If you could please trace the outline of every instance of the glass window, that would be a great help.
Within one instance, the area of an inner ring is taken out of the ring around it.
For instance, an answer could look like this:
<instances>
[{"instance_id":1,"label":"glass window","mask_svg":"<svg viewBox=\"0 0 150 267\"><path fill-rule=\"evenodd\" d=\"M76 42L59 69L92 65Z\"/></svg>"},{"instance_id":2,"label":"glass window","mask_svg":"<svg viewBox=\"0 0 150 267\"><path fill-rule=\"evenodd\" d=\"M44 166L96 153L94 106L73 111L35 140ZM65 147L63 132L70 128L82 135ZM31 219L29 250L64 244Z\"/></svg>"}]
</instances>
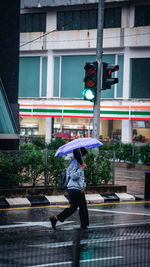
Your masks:
<instances>
[{"instance_id":1,"label":"glass window","mask_svg":"<svg viewBox=\"0 0 150 267\"><path fill-rule=\"evenodd\" d=\"M19 97L44 97L46 96L47 88L47 59L46 57L42 57L42 60L40 60L40 57L20 57L19 68ZM41 81L40 78L40 71L41 73ZM41 91L40 89L41 87Z\"/></svg>"},{"instance_id":2,"label":"glass window","mask_svg":"<svg viewBox=\"0 0 150 267\"><path fill-rule=\"evenodd\" d=\"M117 8L109 8L105 9L104 14L104 28L114 28L121 27L121 8L119 7Z\"/></svg>"},{"instance_id":3,"label":"glass window","mask_svg":"<svg viewBox=\"0 0 150 267\"><path fill-rule=\"evenodd\" d=\"M62 68L61 79L61 97L67 97L82 98L82 92L84 84L83 85L84 73L84 66L86 62L95 60L95 55L91 56L62 56L62 63L61 70Z\"/></svg>"},{"instance_id":4,"label":"glass window","mask_svg":"<svg viewBox=\"0 0 150 267\"><path fill-rule=\"evenodd\" d=\"M41 95L42 97L46 97L47 85L47 59L48 58L44 57L42 59L42 90Z\"/></svg>"},{"instance_id":5,"label":"glass window","mask_svg":"<svg viewBox=\"0 0 150 267\"><path fill-rule=\"evenodd\" d=\"M8 101L6 100L5 95L3 91L2 85L0 83L0 134L14 134L16 133L14 123L11 116L10 109L8 105Z\"/></svg>"},{"instance_id":6,"label":"glass window","mask_svg":"<svg viewBox=\"0 0 150 267\"><path fill-rule=\"evenodd\" d=\"M61 92L60 97L65 98L83 98L82 91L83 93L84 86L84 82L83 82L85 74L84 65L85 67L86 62L93 62L97 59L95 55L79 55L75 56L62 56L61 67L60 69L60 64L59 57L55 57L54 64L54 71L55 69L54 78L54 92L53 96L55 96L59 97L59 85ZM117 97L122 97L123 71L123 56L119 55L118 58L119 70L117 74L119 78L119 82L117 85ZM101 94L102 98L114 98L114 86L109 90L105 90L101 91ZM110 64L115 64L115 55L103 55L103 62L112 63ZM59 71L61 68L61 75L59 75Z\"/></svg>"},{"instance_id":7,"label":"glass window","mask_svg":"<svg viewBox=\"0 0 150 267\"><path fill-rule=\"evenodd\" d=\"M44 13L33 13L29 14L21 14L20 17L20 32L45 32L46 30L46 14Z\"/></svg>"},{"instance_id":8,"label":"glass window","mask_svg":"<svg viewBox=\"0 0 150 267\"><path fill-rule=\"evenodd\" d=\"M131 60L131 72L130 70L131 75L130 79L131 83L131 90L130 88L131 94L131 98L150 98L150 58L136 58L132 59Z\"/></svg>"},{"instance_id":9,"label":"glass window","mask_svg":"<svg viewBox=\"0 0 150 267\"><path fill-rule=\"evenodd\" d=\"M149 26L150 24L150 5L145 5L143 6L136 6L135 9L135 26Z\"/></svg>"},{"instance_id":10,"label":"glass window","mask_svg":"<svg viewBox=\"0 0 150 267\"><path fill-rule=\"evenodd\" d=\"M20 58L19 71L19 97L39 97L40 75L40 57L22 57Z\"/></svg>"},{"instance_id":11,"label":"glass window","mask_svg":"<svg viewBox=\"0 0 150 267\"><path fill-rule=\"evenodd\" d=\"M38 128L31 128L33 127L29 128L26 128L20 127L20 134L21 136L30 135L38 135L39 133L38 132Z\"/></svg>"},{"instance_id":12,"label":"glass window","mask_svg":"<svg viewBox=\"0 0 150 267\"><path fill-rule=\"evenodd\" d=\"M98 14L97 9L88 9L90 10L70 11L57 12L57 29L58 31L69 30L96 29L97 27L97 18ZM121 8L119 7L117 8L109 8L105 9L104 14L104 28L112 28L121 27Z\"/></svg>"}]
</instances>

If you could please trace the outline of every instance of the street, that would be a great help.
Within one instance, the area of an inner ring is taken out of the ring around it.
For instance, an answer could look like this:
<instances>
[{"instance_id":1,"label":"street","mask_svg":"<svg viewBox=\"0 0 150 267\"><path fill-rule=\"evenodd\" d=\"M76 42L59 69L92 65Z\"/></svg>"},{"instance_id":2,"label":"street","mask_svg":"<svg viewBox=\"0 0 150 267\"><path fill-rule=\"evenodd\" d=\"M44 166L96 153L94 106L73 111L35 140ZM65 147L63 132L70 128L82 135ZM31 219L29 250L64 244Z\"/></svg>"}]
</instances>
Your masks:
<instances>
[{"instance_id":1,"label":"street","mask_svg":"<svg viewBox=\"0 0 150 267\"><path fill-rule=\"evenodd\" d=\"M49 216L58 214L64 207L58 206L33 207L2 209L0 211L1 218L0 223L0 266L5 267L17 266L34 267L59 266L72 266L72 261L76 260L79 252L80 258L80 266L150 266L150 257L149 253L150 241L150 201L144 202L115 203L88 205L90 223L89 232L83 232L79 230L80 225L79 220L78 211L63 223L58 223L56 232L52 230L49 220Z\"/></svg>"}]
</instances>

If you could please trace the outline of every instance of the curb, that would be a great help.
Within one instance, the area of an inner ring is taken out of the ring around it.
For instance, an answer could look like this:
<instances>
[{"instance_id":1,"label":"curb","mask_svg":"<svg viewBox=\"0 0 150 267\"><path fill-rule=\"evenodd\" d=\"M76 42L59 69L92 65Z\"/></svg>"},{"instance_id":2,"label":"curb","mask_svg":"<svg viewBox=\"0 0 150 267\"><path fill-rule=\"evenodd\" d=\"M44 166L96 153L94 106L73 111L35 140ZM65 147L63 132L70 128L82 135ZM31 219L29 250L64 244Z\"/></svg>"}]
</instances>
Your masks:
<instances>
[{"instance_id":1,"label":"curb","mask_svg":"<svg viewBox=\"0 0 150 267\"><path fill-rule=\"evenodd\" d=\"M68 195L58 195L56 196L33 196L21 198L1 198L0 201L0 208L23 207L30 207L39 206L58 205L64 205L69 204L69 199ZM129 194L125 193L117 193L113 194L87 194L85 195L87 203L88 204L96 204L114 202L133 201L135 200L135 197Z\"/></svg>"}]
</instances>

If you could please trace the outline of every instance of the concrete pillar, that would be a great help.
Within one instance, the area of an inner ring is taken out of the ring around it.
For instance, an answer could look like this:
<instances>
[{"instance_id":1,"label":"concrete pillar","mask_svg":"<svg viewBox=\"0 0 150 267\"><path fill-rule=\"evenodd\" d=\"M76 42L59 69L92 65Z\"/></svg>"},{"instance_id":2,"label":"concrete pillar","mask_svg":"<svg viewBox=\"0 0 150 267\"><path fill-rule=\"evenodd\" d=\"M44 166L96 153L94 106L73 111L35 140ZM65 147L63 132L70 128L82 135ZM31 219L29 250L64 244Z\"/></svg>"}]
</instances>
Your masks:
<instances>
[{"instance_id":1,"label":"concrete pillar","mask_svg":"<svg viewBox=\"0 0 150 267\"><path fill-rule=\"evenodd\" d=\"M53 54L51 50L49 52L48 50L48 55L47 72L47 97L48 99L52 97L53 95L53 75L54 65ZM45 133L45 139L46 143L49 143L51 141L52 129L52 118L48 117L46 118Z\"/></svg>"},{"instance_id":2,"label":"concrete pillar","mask_svg":"<svg viewBox=\"0 0 150 267\"><path fill-rule=\"evenodd\" d=\"M123 83L123 99L128 100L130 97L130 50L129 48L125 48L124 61L123 78L124 76Z\"/></svg>"},{"instance_id":3,"label":"concrete pillar","mask_svg":"<svg viewBox=\"0 0 150 267\"><path fill-rule=\"evenodd\" d=\"M53 118L50 117L46 118L46 126L45 137L45 141L46 143L50 143L52 134L52 119Z\"/></svg>"},{"instance_id":4,"label":"concrete pillar","mask_svg":"<svg viewBox=\"0 0 150 267\"><path fill-rule=\"evenodd\" d=\"M128 120L122 120L122 127L121 142L124 143L131 143L132 141L132 121Z\"/></svg>"},{"instance_id":5,"label":"concrete pillar","mask_svg":"<svg viewBox=\"0 0 150 267\"><path fill-rule=\"evenodd\" d=\"M47 98L49 98L53 97L53 79L54 63L53 53L50 49L48 52L48 56L47 71Z\"/></svg>"}]
</instances>

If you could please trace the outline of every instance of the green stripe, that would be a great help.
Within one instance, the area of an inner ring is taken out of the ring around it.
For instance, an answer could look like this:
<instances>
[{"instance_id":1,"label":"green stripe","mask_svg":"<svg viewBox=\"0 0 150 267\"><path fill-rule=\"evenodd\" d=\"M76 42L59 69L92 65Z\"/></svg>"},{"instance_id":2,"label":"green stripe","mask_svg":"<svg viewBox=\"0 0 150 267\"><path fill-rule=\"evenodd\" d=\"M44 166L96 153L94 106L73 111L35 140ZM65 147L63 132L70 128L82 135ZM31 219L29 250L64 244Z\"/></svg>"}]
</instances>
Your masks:
<instances>
[{"instance_id":1,"label":"green stripe","mask_svg":"<svg viewBox=\"0 0 150 267\"><path fill-rule=\"evenodd\" d=\"M59 110L55 109L20 109L20 112L39 112L37 113L42 112L48 113L51 112L62 113L62 109Z\"/></svg>"},{"instance_id":2,"label":"green stripe","mask_svg":"<svg viewBox=\"0 0 150 267\"><path fill-rule=\"evenodd\" d=\"M129 111L100 111L101 114L110 114L115 115L119 114L122 115L120 114L125 115L129 115ZM89 114L93 113L93 109L92 111L90 110L64 110L63 113L83 113L88 114L91 113Z\"/></svg>"},{"instance_id":3,"label":"green stripe","mask_svg":"<svg viewBox=\"0 0 150 267\"><path fill-rule=\"evenodd\" d=\"M143 111L138 111L140 112L136 111L131 111L131 115L150 115L150 112L146 111L147 112Z\"/></svg>"},{"instance_id":4,"label":"green stripe","mask_svg":"<svg viewBox=\"0 0 150 267\"><path fill-rule=\"evenodd\" d=\"M93 112L93 110L63 110L63 113L79 113L92 114Z\"/></svg>"},{"instance_id":5,"label":"green stripe","mask_svg":"<svg viewBox=\"0 0 150 267\"><path fill-rule=\"evenodd\" d=\"M20 108L20 113L22 112L26 112L43 113L65 113L69 114L67 113L80 114L78 113L85 114L92 114L93 112L93 110L73 110L67 109L69 110L55 109L28 109ZM100 110L101 115L102 114L117 115L129 115L129 111L112 111ZM131 117L133 115L137 115L144 116L142 115L149 116L150 116L150 112L148 111L144 112L146 111L131 111L130 113Z\"/></svg>"},{"instance_id":6,"label":"green stripe","mask_svg":"<svg viewBox=\"0 0 150 267\"><path fill-rule=\"evenodd\" d=\"M32 112L32 109L19 109L19 112Z\"/></svg>"},{"instance_id":7,"label":"green stripe","mask_svg":"<svg viewBox=\"0 0 150 267\"><path fill-rule=\"evenodd\" d=\"M129 115L129 111L102 111L99 113L103 114L107 114L118 115L116 114L125 115Z\"/></svg>"}]
</instances>

